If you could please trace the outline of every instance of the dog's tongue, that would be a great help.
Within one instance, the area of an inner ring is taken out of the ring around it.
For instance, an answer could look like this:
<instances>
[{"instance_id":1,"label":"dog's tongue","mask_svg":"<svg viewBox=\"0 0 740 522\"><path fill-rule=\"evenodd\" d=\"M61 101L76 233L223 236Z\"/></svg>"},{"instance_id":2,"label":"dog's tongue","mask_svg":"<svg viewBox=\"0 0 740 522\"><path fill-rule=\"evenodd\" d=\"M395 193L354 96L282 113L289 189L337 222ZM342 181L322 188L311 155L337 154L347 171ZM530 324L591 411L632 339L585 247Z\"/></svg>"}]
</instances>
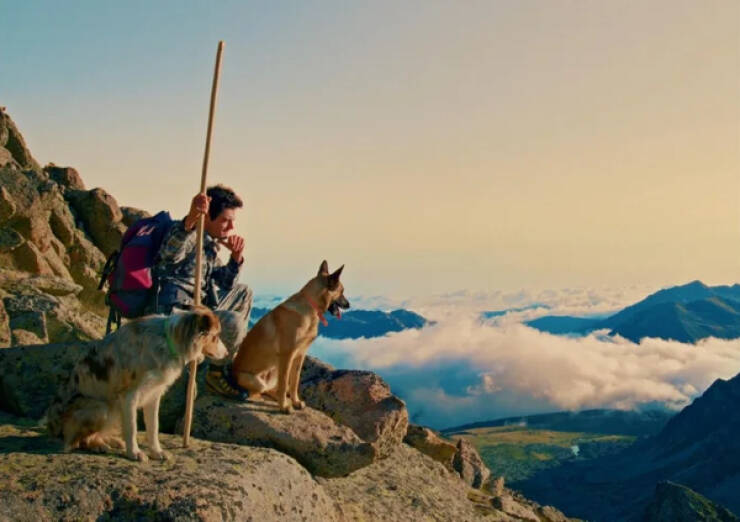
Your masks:
<instances>
[{"instance_id":1,"label":"dog's tongue","mask_svg":"<svg viewBox=\"0 0 740 522\"><path fill-rule=\"evenodd\" d=\"M341 319L342 315L341 309L339 308L337 308L337 319Z\"/></svg>"}]
</instances>

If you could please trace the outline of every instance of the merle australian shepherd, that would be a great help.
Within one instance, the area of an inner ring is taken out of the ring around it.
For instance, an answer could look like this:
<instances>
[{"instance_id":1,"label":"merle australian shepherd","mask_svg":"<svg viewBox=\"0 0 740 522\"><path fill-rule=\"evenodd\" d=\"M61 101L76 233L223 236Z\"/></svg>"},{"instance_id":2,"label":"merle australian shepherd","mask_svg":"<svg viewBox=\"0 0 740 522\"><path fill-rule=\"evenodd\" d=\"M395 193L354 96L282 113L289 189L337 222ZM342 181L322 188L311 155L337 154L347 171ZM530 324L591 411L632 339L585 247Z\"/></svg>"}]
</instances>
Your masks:
<instances>
[{"instance_id":1,"label":"merle australian shepherd","mask_svg":"<svg viewBox=\"0 0 740 522\"><path fill-rule=\"evenodd\" d=\"M218 317L204 306L189 311L168 316L150 316L129 322L113 333L92 345L89 352L77 363L67 385L62 387L47 412L47 425L50 435L64 439L65 452L77 448L103 452L110 451L111 447L125 448L128 459L146 461L148 456L140 450L137 441L136 411L143 408L149 453L152 458L166 459L158 438L158 421L160 398L181 373L184 366L194 360L200 362L205 355L219 360L229 354L220 339L221 325ZM123 433L124 441L118 437L119 432Z\"/></svg>"}]
</instances>

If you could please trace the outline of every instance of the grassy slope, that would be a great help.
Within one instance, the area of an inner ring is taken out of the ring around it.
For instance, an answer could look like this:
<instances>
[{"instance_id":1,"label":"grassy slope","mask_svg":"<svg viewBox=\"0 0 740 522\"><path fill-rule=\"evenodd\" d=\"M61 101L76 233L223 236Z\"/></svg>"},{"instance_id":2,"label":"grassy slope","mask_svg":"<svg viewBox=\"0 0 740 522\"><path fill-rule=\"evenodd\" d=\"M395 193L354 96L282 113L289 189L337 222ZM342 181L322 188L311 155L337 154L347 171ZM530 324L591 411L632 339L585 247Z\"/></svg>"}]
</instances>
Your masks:
<instances>
[{"instance_id":1,"label":"grassy slope","mask_svg":"<svg viewBox=\"0 0 740 522\"><path fill-rule=\"evenodd\" d=\"M448 435L454 438L464 438L475 446L494 475L504 475L508 484L528 478L541 469L556 466L566 460L593 458L598 455L617 450L633 442L635 437L620 435L609 435L532 429L520 426L504 426L500 427L476 428ZM573 446L578 446L578 458L574 453Z\"/></svg>"}]
</instances>

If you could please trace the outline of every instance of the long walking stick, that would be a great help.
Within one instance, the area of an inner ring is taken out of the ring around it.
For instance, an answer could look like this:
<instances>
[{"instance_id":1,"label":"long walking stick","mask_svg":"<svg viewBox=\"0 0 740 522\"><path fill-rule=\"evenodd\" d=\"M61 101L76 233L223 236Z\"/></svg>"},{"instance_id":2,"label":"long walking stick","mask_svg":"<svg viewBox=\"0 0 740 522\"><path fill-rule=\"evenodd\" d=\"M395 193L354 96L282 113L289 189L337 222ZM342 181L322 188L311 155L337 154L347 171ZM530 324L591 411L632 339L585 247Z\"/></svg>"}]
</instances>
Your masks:
<instances>
[{"instance_id":1,"label":"long walking stick","mask_svg":"<svg viewBox=\"0 0 740 522\"><path fill-rule=\"evenodd\" d=\"M216 103L216 96L218 87L222 54L225 42L219 41L217 53L210 102L210 106L200 188L200 193L206 193L206 182L214 115ZM196 383L197 362L192 360L189 364L189 377L187 389L185 419L183 433L183 446L187 448L189 443L193 412L195 387ZM202 256L203 241L204 215L201 215L198 221L197 230L195 283L194 294L194 304L197 306L201 304Z\"/></svg>"}]
</instances>

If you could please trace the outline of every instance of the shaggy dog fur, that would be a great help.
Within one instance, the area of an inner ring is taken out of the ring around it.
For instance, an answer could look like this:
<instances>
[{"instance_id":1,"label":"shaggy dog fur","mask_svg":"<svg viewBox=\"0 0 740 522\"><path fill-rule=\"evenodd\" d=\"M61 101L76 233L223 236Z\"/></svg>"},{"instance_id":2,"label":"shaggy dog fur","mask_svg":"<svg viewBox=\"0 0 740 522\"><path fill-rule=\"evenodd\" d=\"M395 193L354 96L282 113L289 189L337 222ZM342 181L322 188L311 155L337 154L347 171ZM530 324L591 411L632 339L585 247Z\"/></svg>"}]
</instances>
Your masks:
<instances>
[{"instance_id":1,"label":"shaggy dog fur","mask_svg":"<svg viewBox=\"0 0 740 522\"><path fill-rule=\"evenodd\" d=\"M77 363L67 386L62 388L47 412L47 425L50 435L64 439L65 452L78 447L101 452L110 451L110 446L125 447L128 458L146 462L147 456L137 446L136 410L143 407L149 450L152 458L165 459L158 437L158 421L160 398L181 373L184 366L191 361L202 361L204 357L223 358L228 352L219 337L221 326L218 317L204 306L192 311L165 316L151 316L132 321L93 345L85 357ZM115 435L122 430L125 442Z\"/></svg>"},{"instance_id":2,"label":"shaggy dog fur","mask_svg":"<svg viewBox=\"0 0 740 522\"><path fill-rule=\"evenodd\" d=\"M343 266L330 275L327 262L323 261L316 277L312 278L302 289L262 317L246 335L234 360L232 371L232 376L240 386L248 391L250 398L258 398L262 393L277 401L282 412L289 413L291 408L300 409L306 405L299 397L298 392L301 371L309 346L317 336L319 322L327 311L337 317L341 317L341 310L351 306L343 294L344 288L339 279Z\"/></svg>"}]
</instances>

